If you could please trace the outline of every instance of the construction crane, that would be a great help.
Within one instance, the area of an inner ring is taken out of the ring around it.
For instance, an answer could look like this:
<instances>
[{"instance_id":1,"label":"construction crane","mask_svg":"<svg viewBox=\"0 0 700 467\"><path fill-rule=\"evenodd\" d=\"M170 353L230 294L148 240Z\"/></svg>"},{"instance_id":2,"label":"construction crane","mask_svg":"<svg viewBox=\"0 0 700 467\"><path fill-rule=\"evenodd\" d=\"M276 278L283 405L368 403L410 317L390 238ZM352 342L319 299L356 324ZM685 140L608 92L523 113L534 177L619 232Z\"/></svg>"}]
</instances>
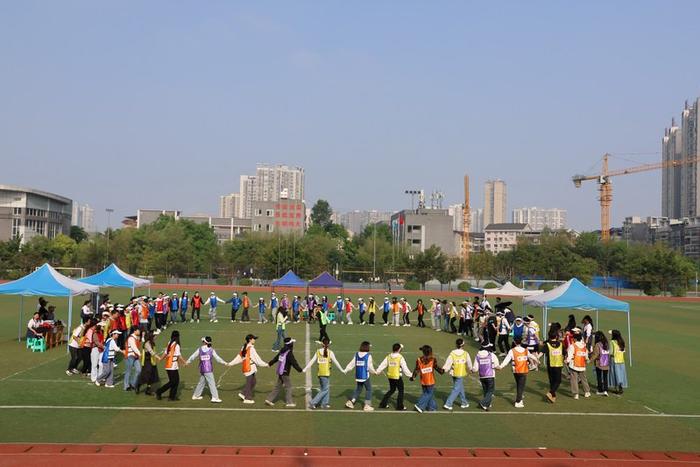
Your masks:
<instances>
[{"instance_id":1,"label":"construction crane","mask_svg":"<svg viewBox=\"0 0 700 467\"><path fill-rule=\"evenodd\" d=\"M601 210L601 239L606 242L610 237L610 207L612 203L612 190L611 177L631 174L659 169L670 168L700 162L700 157L695 157L678 160L671 160L655 163L642 165L611 171L608 168L609 153L603 156L602 173L594 175L575 175L571 178L576 188L580 188L583 181L596 180L598 184L599 198Z\"/></svg>"},{"instance_id":2,"label":"construction crane","mask_svg":"<svg viewBox=\"0 0 700 467\"><path fill-rule=\"evenodd\" d=\"M464 195L463 216L462 249L463 268L462 269L464 275L466 275L468 271L468 267L470 248L470 207L469 184L469 175L464 175Z\"/></svg>"}]
</instances>

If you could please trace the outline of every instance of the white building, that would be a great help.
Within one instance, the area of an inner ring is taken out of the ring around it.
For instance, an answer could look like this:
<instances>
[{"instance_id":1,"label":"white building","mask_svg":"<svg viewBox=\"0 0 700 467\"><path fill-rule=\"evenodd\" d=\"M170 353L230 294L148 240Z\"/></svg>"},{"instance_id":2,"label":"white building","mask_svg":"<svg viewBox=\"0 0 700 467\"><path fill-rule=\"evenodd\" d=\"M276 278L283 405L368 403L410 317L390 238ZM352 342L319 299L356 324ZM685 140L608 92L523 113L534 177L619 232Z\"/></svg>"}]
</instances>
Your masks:
<instances>
[{"instance_id":1,"label":"white building","mask_svg":"<svg viewBox=\"0 0 700 467\"><path fill-rule=\"evenodd\" d=\"M456 232L463 232L463 204L455 204L448 207L449 214L453 216L453 230ZM471 233L479 233L483 232L483 209L472 209L470 212L470 223L469 228Z\"/></svg>"},{"instance_id":2,"label":"white building","mask_svg":"<svg viewBox=\"0 0 700 467\"><path fill-rule=\"evenodd\" d=\"M497 254L503 251L511 251L517 244L519 238L533 231L526 223L502 223L498 224L491 224L485 227L484 232L484 250Z\"/></svg>"},{"instance_id":3,"label":"white building","mask_svg":"<svg viewBox=\"0 0 700 467\"><path fill-rule=\"evenodd\" d=\"M258 185L257 176L241 175L240 178L239 203L239 212L242 218L251 218L253 211L253 204L257 199Z\"/></svg>"},{"instance_id":4,"label":"white building","mask_svg":"<svg viewBox=\"0 0 700 467\"><path fill-rule=\"evenodd\" d=\"M224 195L220 197L219 216L221 218L241 218L241 198L240 193L232 193L228 195Z\"/></svg>"},{"instance_id":5,"label":"white building","mask_svg":"<svg viewBox=\"0 0 700 467\"><path fill-rule=\"evenodd\" d=\"M484 189L483 225L496 224L507 222L506 216L507 202L507 198L506 183L502 180L490 180L485 182Z\"/></svg>"},{"instance_id":6,"label":"white building","mask_svg":"<svg viewBox=\"0 0 700 467\"><path fill-rule=\"evenodd\" d=\"M280 165L258 164L256 168L256 175L258 184L257 191L257 201L278 201L282 192L286 190L287 195L287 199L300 200L304 200L304 169L300 167L291 167L284 165Z\"/></svg>"},{"instance_id":7,"label":"white building","mask_svg":"<svg viewBox=\"0 0 700 467\"><path fill-rule=\"evenodd\" d=\"M353 234L361 234L367 225L375 224L381 222L389 223L392 213L390 212L382 212L375 210L356 210L336 215L340 224L344 226L347 230Z\"/></svg>"},{"instance_id":8,"label":"white building","mask_svg":"<svg viewBox=\"0 0 700 467\"><path fill-rule=\"evenodd\" d=\"M95 232L94 215L94 210L88 205L81 205L74 202L72 209L72 216L71 223L82 228L86 232Z\"/></svg>"},{"instance_id":9,"label":"white building","mask_svg":"<svg viewBox=\"0 0 700 467\"><path fill-rule=\"evenodd\" d=\"M0 184L0 241L5 241L21 236L21 244L26 243L35 236L45 236L51 239L60 234L69 235L71 226L72 200L65 197L35 189Z\"/></svg>"},{"instance_id":10,"label":"white building","mask_svg":"<svg viewBox=\"0 0 700 467\"><path fill-rule=\"evenodd\" d=\"M528 224L532 230L541 231L547 228L551 230L563 230L567 228L567 211L563 209L553 208L524 207L512 210L512 223Z\"/></svg>"}]
</instances>

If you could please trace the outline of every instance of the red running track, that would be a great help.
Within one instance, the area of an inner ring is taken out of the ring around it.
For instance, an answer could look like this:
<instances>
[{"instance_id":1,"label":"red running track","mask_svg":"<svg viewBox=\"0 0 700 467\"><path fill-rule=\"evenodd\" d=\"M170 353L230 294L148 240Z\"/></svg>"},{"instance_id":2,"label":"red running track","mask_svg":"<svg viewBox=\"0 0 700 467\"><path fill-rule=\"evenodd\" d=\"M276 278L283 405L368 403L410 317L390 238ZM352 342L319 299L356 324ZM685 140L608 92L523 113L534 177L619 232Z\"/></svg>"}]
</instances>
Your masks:
<instances>
[{"instance_id":1,"label":"red running track","mask_svg":"<svg viewBox=\"0 0 700 467\"><path fill-rule=\"evenodd\" d=\"M616 466L659 466L678 467L682 465L700 465L700 453L629 451L571 451L556 449L380 448L280 447L276 448L258 447L247 447L109 444L0 444L0 466L50 465L54 467L99 466L159 467L228 465L263 466L320 466L331 465L335 467L356 466L361 463L363 467L400 465L415 466L486 466L491 467L504 466L532 467L537 466L578 466L583 465L611 467Z\"/></svg>"}]
</instances>

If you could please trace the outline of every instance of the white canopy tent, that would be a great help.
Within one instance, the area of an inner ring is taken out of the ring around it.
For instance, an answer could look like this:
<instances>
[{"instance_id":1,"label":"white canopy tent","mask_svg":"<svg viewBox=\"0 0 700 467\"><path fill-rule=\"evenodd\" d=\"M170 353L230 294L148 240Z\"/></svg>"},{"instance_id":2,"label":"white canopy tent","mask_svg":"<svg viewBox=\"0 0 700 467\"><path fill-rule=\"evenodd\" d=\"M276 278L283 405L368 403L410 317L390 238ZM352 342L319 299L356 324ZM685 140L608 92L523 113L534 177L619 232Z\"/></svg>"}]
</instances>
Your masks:
<instances>
[{"instance_id":1,"label":"white canopy tent","mask_svg":"<svg viewBox=\"0 0 700 467\"><path fill-rule=\"evenodd\" d=\"M493 296L497 295L499 296L520 297L527 297L535 295L544 293L544 290L528 290L522 289L516 286L509 281L497 288L487 289L483 289L483 295L489 295Z\"/></svg>"}]
</instances>

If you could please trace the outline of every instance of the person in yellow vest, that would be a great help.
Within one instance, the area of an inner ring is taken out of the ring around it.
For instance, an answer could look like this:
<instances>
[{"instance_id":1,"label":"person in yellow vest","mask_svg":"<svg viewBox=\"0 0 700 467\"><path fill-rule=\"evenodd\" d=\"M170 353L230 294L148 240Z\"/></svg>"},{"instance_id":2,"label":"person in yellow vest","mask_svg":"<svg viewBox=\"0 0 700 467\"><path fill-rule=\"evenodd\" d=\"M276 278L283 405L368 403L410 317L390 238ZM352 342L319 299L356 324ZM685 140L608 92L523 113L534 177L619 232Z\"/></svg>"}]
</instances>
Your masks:
<instances>
[{"instance_id":1,"label":"person in yellow vest","mask_svg":"<svg viewBox=\"0 0 700 467\"><path fill-rule=\"evenodd\" d=\"M608 374L608 384L611 390L622 396L624 388L628 388L628 381L626 371L624 355L626 344L619 330L610 330L609 333L611 335L610 344L611 349L610 353L612 358L610 364L610 370Z\"/></svg>"},{"instance_id":2,"label":"person in yellow vest","mask_svg":"<svg viewBox=\"0 0 700 467\"><path fill-rule=\"evenodd\" d=\"M464 390L464 379L467 375L467 370L472 371L472 365L470 356L464 349L464 339L458 338L455 342L456 348L451 351L442 369L449 372L453 379L453 388L446 401L443 408L450 411L453 410L453 404L459 395L461 403L461 408L469 408L469 403Z\"/></svg>"},{"instance_id":3,"label":"person in yellow vest","mask_svg":"<svg viewBox=\"0 0 700 467\"><path fill-rule=\"evenodd\" d=\"M179 385L179 364L185 364L185 360L181 356L180 338L179 331L176 330L171 332L171 339L165 351L159 358L161 360L166 359L165 368L168 379L168 383L160 387L156 392L156 399L162 400L162 394L169 390L169 395L168 399L171 401L178 401L177 392Z\"/></svg>"},{"instance_id":4,"label":"person in yellow vest","mask_svg":"<svg viewBox=\"0 0 700 467\"><path fill-rule=\"evenodd\" d=\"M540 349L541 353L545 355L549 382L549 390L545 395L546 399L552 403L556 403L556 393L562 381L562 370L564 366L564 354L563 345L559 338L559 332L555 329L550 329L548 337L548 341L543 344Z\"/></svg>"},{"instance_id":5,"label":"person in yellow vest","mask_svg":"<svg viewBox=\"0 0 700 467\"><path fill-rule=\"evenodd\" d=\"M254 391L257 381L256 379L257 367L269 367L268 363L261 359L254 347L256 341L258 337L252 334L248 334L245 338L245 342L237 356L230 363L231 365L242 364L242 371L246 379L244 390L238 395L244 404L254 404Z\"/></svg>"},{"instance_id":6,"label":"person in yellow vest","mask_svg":"<svg viewBox=\"0 0 700 467\"><path fill-rule=\"evenodd\" d=\"M514 339L514 345L509 351L503 361L498 367L499 371L512 362L512 368L516 386L516 396L514 404L514 408L524 408L523 397L528 371L529 373L529 362L536 363L538 359L522 346L522 340L519 336Z\"/></svg>"},{"instance_id":7,"label":"person in yellow vest","mask_svg":"<svg viewBox=\"0 0 700 467\"><path fill-rule=\"evenodd\" d=\"M141 335L140 331L137 327L127 339L126 343L126 347L124 352L126 357L124 379L124 390L129 391L134 390L137 384L141 370Z\"/></svg>"},{"instance_id":8,"label":"person in yellow vest","mask_svg":"<svg viewBox=\"0 0 700 467\"><path fill-rule=\"evenodd\" d=\"M375 374L379 375L386 367L387 371L387 376L389 383L389 391L385 393L379 405L379 408L387 408L390 397L398 390L396 410L402 411L406 409L404 405L404 383L402 378L402 374L410 378L412 374L404 358L400 353L404 346L398 342L392 345L392 353L385 358L376 369Z\"/></svg>"},{"instance_id":9,"label":"person in yellow vest","mask_svg":"<svg viewBox=\"0 0 700 467\"><path fill-rule=\"evenodd\" d=\"M323 347L316 351L311 359L303 369L304 373L308 372L314 363L318 363L318 377L320 388L319 392L311 400L308 408L315 409L320 405L324 408L330 408L330 385L331 363L333 363L339 370L345 374L344 368L340 364L336 358L334 353L329 349L331 342L328 337L324 337L321 341Z\"/></svg>"},{"instance_id":10,"label":"person in yellow vest","mask_svg":"<svg viewBox=\"0 0 700 467\"><path fill-rule=\"evenodd\" d=\"M586 369L586 365L589 359L588 349L584 340L584 336L580 329L574 328L574 342L567 350L567 355L566 362L569 368L571 389L574 399L579 399L579 393L578 387L580 382L584 390L584 397L590 397L590 388L587 380Z\"/></svg>"}]
</instances>

